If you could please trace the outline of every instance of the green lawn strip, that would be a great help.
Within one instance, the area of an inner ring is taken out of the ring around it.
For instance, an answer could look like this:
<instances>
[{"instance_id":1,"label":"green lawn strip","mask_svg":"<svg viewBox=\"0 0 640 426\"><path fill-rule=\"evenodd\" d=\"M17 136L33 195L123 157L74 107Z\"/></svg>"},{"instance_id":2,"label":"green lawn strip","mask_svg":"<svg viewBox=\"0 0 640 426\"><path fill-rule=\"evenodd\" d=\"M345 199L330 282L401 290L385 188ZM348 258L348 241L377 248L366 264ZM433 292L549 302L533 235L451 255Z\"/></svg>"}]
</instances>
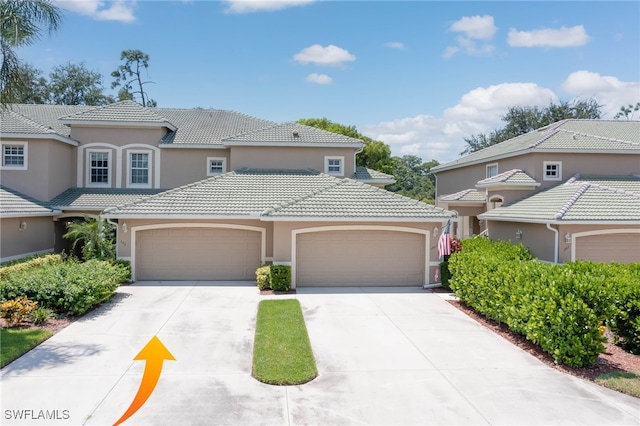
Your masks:
<instances>
[{"instance_id":1,"label":"green lawn strip","mask_svg":"<svg viewBox=\"0 0 640 426\"><path fill-rule=\"evenodd\" d=\"M47 330L41 329L0 329L0 368L3 367L24 354L51 336L53 333Z\"/></svg>"},{"instance_id":2,"label":"green lawn strip","mask_svg":"<svg viewBox=\"0 0 640 426\"><path fill-rule=\"evenodd\" d=\"M614 372L602 374L595 379L597 383L605 387L619 391L626 394L640 398L640 371L630 372L618 371L620 372Z\"/></svg>"},{"instance_id":3,"label":"green lawn strip","mask_svg":"<svg viewBox=\"0 0 640 426\"><path fill-rule=\"evenodd\" d=\"M285 299L281 300L266 300L259 302L254 343L253 366L252 376L264 383L278 385L294 385L308 382L317 376L317 369L299 301L295 299Z\"/></svg>"}]
</instances>

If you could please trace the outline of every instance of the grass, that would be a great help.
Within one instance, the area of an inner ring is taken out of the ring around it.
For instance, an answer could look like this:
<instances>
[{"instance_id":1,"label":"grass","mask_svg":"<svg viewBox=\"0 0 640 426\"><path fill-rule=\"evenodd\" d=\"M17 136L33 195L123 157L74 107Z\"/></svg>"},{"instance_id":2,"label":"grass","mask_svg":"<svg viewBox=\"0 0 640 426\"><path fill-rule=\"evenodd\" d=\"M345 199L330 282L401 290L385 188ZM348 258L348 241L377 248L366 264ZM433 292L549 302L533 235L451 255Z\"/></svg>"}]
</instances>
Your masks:
<instances>
[{"instance_id":1,"label":"grass","mask_svg":"<svg viewBox=\"0 0 640 426\"><path fill-rule=\"evenodd\" d=\"M640 398L640 371L628 372L621 371L619 372L613 372L600 375L595 381L599 384L608 388L612 389Z\"/></svg>"},{"instance_id":2,"label":"grass","mask_svg":"<svg viewBox=\"0 0 640 426\"><path fill-rule=\"evenodd\" d=\"M51 336L53 333L47 330L41 329L0 329L0 368L3 367L24 354Z\"/></svg>"},{"instance_id":3,"label":"grass","mask_svg":"<svg viewBox=\"0 0 640 426\"><path fill-rule=\"evenodd\" d=\"M278 385L296 385L308 382L317 376L317 369L299 301L295 299L285 299L283 300L267 300L261 301L258 307L254 346L253 363L253 377L264 383Z\"/></svg>"}]
</instances>

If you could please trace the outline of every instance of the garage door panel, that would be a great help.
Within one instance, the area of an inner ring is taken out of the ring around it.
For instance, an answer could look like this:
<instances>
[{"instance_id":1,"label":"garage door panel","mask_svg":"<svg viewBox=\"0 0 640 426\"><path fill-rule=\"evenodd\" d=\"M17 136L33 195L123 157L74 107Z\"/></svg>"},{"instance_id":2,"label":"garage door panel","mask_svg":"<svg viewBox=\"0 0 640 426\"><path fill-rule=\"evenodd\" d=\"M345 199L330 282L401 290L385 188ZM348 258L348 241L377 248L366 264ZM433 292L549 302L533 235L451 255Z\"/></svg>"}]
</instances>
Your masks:
<instances>
[{"instance_id":1,"label":"garage door panel","mask_svg":"<svg viewBox=\"0 0 640 426\"><path fill-rule=\"evenodd\" d=\"M346 286L350 285L391 286L422 285L424 281L425 265L425 236L421 234L385 231L331 231L299 234L297 238L297 255L296 262L298 286Z\"/></svg>"},{"instance_id":2,"label":"garage door panel","mask_svg":"<svg viewBox=\"0 0 640 426\"><path fill-rule=\"evenodd\" d=\"M640 233L616 233L612 234L606 234L582 236L576 238L576 259L588 260L596 262L614 262L623 263L640 262Z\"/></svg>"},{"instance_id":3,"label":"garage door panel","mask_svg":"<svg viewBox=\"0 0 640 426\"><path fill-rule=\"evenodd\" d=\"M141 280L255 280L255 269L261 264L261 233L254 231L231 229L203 228L170 228L154 230L139 231L136 243L136 279Z\"/></svg>"}]
</instances>

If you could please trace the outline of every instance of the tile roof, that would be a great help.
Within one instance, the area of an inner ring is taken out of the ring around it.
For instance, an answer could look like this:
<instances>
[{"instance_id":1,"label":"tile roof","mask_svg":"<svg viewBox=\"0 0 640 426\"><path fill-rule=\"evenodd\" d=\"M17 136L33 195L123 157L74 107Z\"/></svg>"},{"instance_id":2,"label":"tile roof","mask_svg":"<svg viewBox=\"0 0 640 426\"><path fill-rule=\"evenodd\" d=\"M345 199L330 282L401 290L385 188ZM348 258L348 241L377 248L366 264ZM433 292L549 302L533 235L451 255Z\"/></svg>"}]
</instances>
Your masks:
<instances>
[{"instance_id":1,"label":"tile roof","mask_svg":"<svg viewBox=\"0 0 640 426\"><path fill-rule=\"evenodd\" d=\"M240 135L224 139L224 144L232 144L236 142L246 142L277 144L310 144L317 145L334 144L355 145L360 146L363 142L359 139L354 138L293 122L281 124L275 124L268 127L250 132Z\"/></svg>"},{"instance_id":2,"label":"tile roof","mask_svg":"<svg viewBox=\"0 0 640 426\"><path fill-rule=\"evenodd\" d=\"M174 126L168 120L157 113L151 108L147 108L131 100L126 100L110 104L96 107L76 112L66 116L60 117L60 119L63 123L84 122L100 122L107 123L111 122L116 123L145 123L163 125L173 128Z\"/></svg>"},{"instance_id":3,"label":"tile roof","mask_svg":"<svg viewBox=\"0 0 640 426\"><path fill-rule=\"evenodd\" d=\"M593 222L612 222L621 223L636 222L640 223L640 176L582 176L576 175L564 183L540 192L517 202L491 210L479 216L480 219L497 220L516 220L547 223Z\"/></svg>"},{"instance_id":4,"label":"tile roof","mask_svg":"<svg viewBox=\"0 0 640 426\"><path fill-rule=\"evenodd\" d=\"M560 151L591 152L600 152L604 154L614 151L640 154L640 121L610 120L588 120L568 119L550 125L486 148L445 164L430 169L435 172L452 169L468 165L486 162L502 158L534 152L556 152Z\"/></svg>"},{"instance_id":5,"label":"tile roof","mask_svg":"<svg viewBox=\"0 0 640 426\"><path fill-rule=\"evenodd\" d=\"M476 185L480 187L484 187L498 185L512 185L516 186L525 185L532 185L539 186L540 184L520 169L513 169L485 179L478 181Z\"/></svg>"},{"instance_id":6,"label":"tile roof","mask_svg":"<svg viewBox=\"0 0 640 426\"><path fill-rule=\"evenodd\" d=\"M1 129L2 133L40 134L48 135L55 134L55 131L20 114L12 110L2 111L1 121L2 125Z\"/></svg>"},{"instance_id":7,"label":"tile roof","mask_svg":"<svg viewBox=\"0 0 640 426\"><path fill-rule=\"evenodd\" d=\"M466 189L453 194L451 194L441 197L440 200L444 202L475 202L482 203L486 202L485 191L479 191L476 189Z\"/></svg>"},{"instance_id":8,"label":"tile roof","mask_svg":"<svg viewBox=\"0 0 640 426\"><path fill-rule=\"evenodd\" d=\"M112 207L134 202L159 193L164 191L156 189L106 188L70 188L46 203L46 205L59 209L75 209L102 210L108 207Z\"/></svg>"},{"instance_id":9,"label":"tile roof","mask_svg":"<svg viewBox=\"0 0 640 426\"><path fill-rule=\"evenodd\" d=\"M114 217L141 216L160 216L164 217L181 216L231 216L271 218L285 217L316 218L407 218L416 219L453 217L454 213L349 179L341 179L311 170L258 170L242 169L164 192L146 199L119 207L105 210L106 215Z\"/></svg>"},{"instance_id":10,"label":"tile roof","mask_svg":"<svg viewBox=\"0 0 640 426\"><path fill-rule=\"evenodd\" d=\"M38 123L46 128L50 128L58 134L65 137L70 137L70 128L62 123L59 119L64 116L87 110L94 107L82 106L50 105L40 104L15 104L10 106L11 110ZM4 122L4 116L2 118ZM4 123L3 125L4 132Z\"/></svg>"},{"instance_id":11,"label":"tile roof","mask_svg":"<svg viewBox=\"0 0 640 426\"><path fill-rule=\"evenodd\" d=\"M395 182L395 176L391 175L361 166L357 166L354 175L354 179L360 181L375 183L377 181L389 181L389 183Z\"/></svg>"},{"instance_id":12,"label":"tile roof","mask_svg":"<svg viewBox=\"0 0 640 426\"><path fill-rule=\"evenodd\" d=\"M0 217L7 217L12 216L16 217L27 216L47 216L56 214L53 210L45 206L44 204L37 200L19 192L3 186L0 186Z\"/></svg>"},{"instance_id":13,"label":"tile roof","mask_svg":"<svg viewBox=\"0 0 640 426\"><path fill-rule=\"evenodd\" d=\"M177 130L170 132L160 141L161 145L197 145L202 144L222 146L223 139L271 126L275 123L232 111L205 109L164 109L157 108L158 113L166 117L176 126Z\"/></svg>"}]
</instances>

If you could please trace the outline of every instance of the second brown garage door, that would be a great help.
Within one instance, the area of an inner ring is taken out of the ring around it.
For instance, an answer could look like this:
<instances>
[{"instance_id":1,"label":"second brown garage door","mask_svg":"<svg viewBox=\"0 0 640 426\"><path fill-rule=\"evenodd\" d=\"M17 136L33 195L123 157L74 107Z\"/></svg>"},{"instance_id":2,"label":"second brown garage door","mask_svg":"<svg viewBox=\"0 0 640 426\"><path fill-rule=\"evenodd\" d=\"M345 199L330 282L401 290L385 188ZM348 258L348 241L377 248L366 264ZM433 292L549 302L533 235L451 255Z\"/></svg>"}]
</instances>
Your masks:
<instances>
[{"instance_id":1,"label":"second brown garage door","mask_svg":"<svg viewBox=\"0 0 640 426\"><path fill-rule=\"evenodd\" d=\"M261 262L261 232L232 229L204 228L168 228L142 231L137 232L136 247L136 280L255 280L255 271Z\"/></svg>"},{"instance_id":2,"label":"second brown garage door","mask_svg":"<svg viewBox=\"0 0 640 426\"><path fill-rule=\"evenodd\" d=\"M329 231L325 232L302 233L297 236L297 253L296 258L297 286L404 286L423 285L425 277L425 235L405 232L383 231Z\"/></svg>"}]
</instances>

